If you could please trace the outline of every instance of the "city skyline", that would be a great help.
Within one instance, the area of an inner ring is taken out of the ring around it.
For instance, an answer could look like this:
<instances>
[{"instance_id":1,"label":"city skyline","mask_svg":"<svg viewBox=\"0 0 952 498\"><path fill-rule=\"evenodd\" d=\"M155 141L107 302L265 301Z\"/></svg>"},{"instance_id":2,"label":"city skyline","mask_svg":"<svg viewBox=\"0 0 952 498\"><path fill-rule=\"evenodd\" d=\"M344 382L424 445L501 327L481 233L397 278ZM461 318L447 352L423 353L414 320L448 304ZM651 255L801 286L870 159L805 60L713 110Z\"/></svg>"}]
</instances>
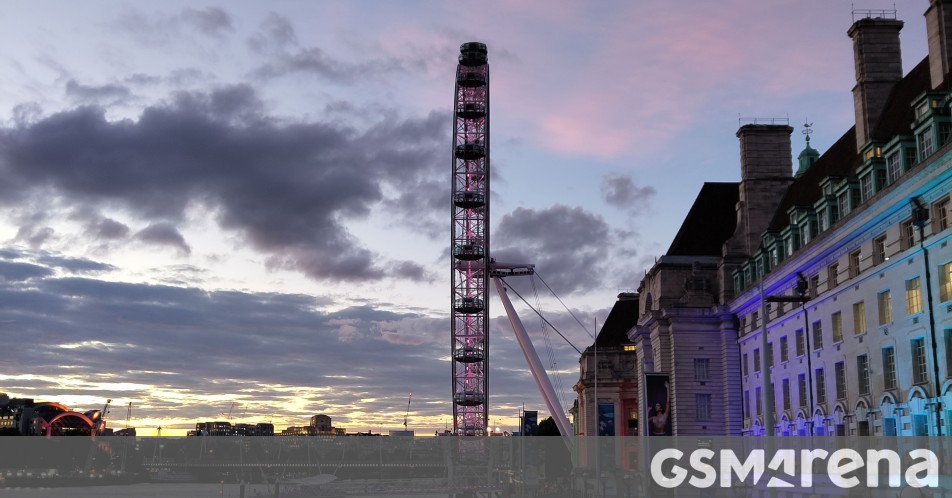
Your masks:
<instances>
[{"instance_id":1,"label":"city skyline","mask_svg":"<svg viewBox=\"0 0 952 498\"><path fill-rule=\"evenodd\" d=\"M852 124L850 5L815 1L772 5L653 1L635 7L619 2L598 10L565 2L532 7L519 2L492 2L483 12L427 1L400 8L368 2L228 4L172 2L147 9L99 2L94 9L63 3L9 5L0 63L11 77L0 93L0 325L6 343L0 368L0 392L92 410L111 397L119 406L133 400L138 427L180 430L230 411L238 423L286 414L276 425L294 425L318 412L352 431L400 429L411 391L410 428L424 434L452 424L449 349L449 196L452 89L458 46L470 40L487 43L493 71L493 255L532 264L587 325L605 319L619 289L636 289L641 274L667 246L703 181L737 181L737 117L785 117L795 128L794 155L801 149L800 122L814 122L812 145L822 152ZM494 295L490 345L490 425L512 426L518 409L544 407ZM925 54L924 0L901 5L903 63L915 63ZM566 397L578 376L578 354L556 337L552 342ZM580 349L592 340L554 301L544 308ZM892 9L892 3L870 2L855 8ZM531 333L538 330L536 317L523 313Z\"/></svg>"}]
</instances>

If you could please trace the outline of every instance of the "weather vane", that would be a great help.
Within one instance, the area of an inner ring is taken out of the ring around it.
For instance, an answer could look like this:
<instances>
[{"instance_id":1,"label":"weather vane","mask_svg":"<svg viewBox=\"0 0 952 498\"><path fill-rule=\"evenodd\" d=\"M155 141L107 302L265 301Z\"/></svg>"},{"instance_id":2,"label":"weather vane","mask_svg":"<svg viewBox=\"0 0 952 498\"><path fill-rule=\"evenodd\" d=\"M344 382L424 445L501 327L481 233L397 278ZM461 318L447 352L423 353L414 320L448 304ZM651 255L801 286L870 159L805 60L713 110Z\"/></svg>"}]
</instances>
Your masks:
<instances>
[{"instance_id":1,"label":"weather vane","mask_svg":"<svg viewBox=\"0 0 952 498\"><path fill-rule=\"evenodd\" d=\"M810 141L810 136L813 132L812 128L813 124L814 123L805 122L803 126L804 126L802 132L806 137L806 141L808 145Z\"/></svg>"}]
</instances>

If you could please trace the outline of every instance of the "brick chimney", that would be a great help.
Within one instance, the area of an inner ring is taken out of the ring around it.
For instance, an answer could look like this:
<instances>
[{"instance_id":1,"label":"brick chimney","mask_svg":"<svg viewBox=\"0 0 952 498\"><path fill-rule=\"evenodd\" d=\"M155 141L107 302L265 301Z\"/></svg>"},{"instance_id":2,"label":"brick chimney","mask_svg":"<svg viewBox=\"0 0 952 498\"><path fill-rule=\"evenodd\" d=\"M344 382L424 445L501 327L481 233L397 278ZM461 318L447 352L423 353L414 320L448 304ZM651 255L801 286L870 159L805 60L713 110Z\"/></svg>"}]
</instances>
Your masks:
<instances>
[{"instance_id":1,"label":"brick chimney","mask_svg":"<svg viewBox=\"0 0 952 498\"><path fill-rule=\"evenodd\" d=\"M761 236L767 228L787 188L793 182L791 143L790 138L793 128L786 124L776 125L747 124L741 127L737 133L740 145L741 179L735 234L725 243L725 254L751 256L760 245Z\"/></svg>"},{"instance_id":2,"label":"brick chimney","mask_svg":"<svg viewBox=\"0 0 952 498\"><path fill-rule=\"evenodd\" d=\"M848 35L853 39L854 58L857 82L853 89L856 130L857 151L871 139L870 135L884 108L886 101L896 82L902 79L902 69L899 34L904 23L896 19L874 18L864 18L855 22L848 31Z\"/></svg>"},{"instance_id":3,"label":"brick chimney","mask_svg":"<svg viewBox=\"0 0 952 498\"><path fill-rule=\"evenodd\" d=\"M931 87L936 90L944 81L952 66L952 0L930 0L930 5L924 15L926 21L928 44L928 53L931 82Z\"/></svg>"}]
</instances>

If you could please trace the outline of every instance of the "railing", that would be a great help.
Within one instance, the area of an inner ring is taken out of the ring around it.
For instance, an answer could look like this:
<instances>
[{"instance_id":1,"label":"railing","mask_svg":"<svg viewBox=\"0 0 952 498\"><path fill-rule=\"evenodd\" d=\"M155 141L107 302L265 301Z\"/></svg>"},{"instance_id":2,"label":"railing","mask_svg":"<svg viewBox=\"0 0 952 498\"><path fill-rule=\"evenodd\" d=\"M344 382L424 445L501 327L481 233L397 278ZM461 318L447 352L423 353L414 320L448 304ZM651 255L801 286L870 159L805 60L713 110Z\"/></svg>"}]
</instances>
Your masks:
<instances>
[{"instance_id":1,"label":"railing","mask_svg":"<svg viewBox=\"0 0 952 498\"><path fill-rule=\"evenodd\" d=\"M857 10L852 10L852 21L855 22L862 19L897 19L897 11L894 4L894 9L874 10L863 9Z\"/></svg>"}]
</instances>

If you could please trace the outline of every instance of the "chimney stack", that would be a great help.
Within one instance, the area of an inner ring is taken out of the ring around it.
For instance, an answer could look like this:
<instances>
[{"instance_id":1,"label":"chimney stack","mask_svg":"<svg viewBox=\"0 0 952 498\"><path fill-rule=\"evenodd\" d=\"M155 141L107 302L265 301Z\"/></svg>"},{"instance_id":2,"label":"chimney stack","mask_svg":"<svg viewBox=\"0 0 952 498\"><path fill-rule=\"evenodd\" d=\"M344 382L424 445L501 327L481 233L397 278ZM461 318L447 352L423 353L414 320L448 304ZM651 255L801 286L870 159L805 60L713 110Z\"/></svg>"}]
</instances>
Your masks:
<instances>
[{"instance_id":1,"label":"chimney stack","mask_svg":"<svg viewBox=\"0 0 952 498\"><path fill-rule=\"evenodd\" d=\"M856 125L857 152L871 139L872 130L881 115L888 97L896 83L902 79L902 69L899 34L904 23L898 19L878 18L864 18L855 22L848 31L848 35L853 39L855 68L857 82L853 89Z\"/></svg>"},{"instance_id":2,"label":"chimney stack","mask_svg":"<svg viewBox=\"0 0 952 498\"><path fill-rule=\"evenodd\" d=\"M931 86L935 90L945 81L946 76L952 67L952 27L952 0L930 0L930 5L924 15L926 20Z\"/></svg>"},{"instance_id":3,"label":"chimney stack","mask_svg":"<svg viewBox=\"0 0 952 498\"><path fill-rule=\"evenodd\" d=\"M724 244L724 255L752 255L759 245L763 232L767 229L772 218L789 185L793 182L792 170L791 135L793 128L787 124L746 124L737 131L740 146L741 180L737 210L737 224L734 235Z\"/></svg>"}]
</instances>

